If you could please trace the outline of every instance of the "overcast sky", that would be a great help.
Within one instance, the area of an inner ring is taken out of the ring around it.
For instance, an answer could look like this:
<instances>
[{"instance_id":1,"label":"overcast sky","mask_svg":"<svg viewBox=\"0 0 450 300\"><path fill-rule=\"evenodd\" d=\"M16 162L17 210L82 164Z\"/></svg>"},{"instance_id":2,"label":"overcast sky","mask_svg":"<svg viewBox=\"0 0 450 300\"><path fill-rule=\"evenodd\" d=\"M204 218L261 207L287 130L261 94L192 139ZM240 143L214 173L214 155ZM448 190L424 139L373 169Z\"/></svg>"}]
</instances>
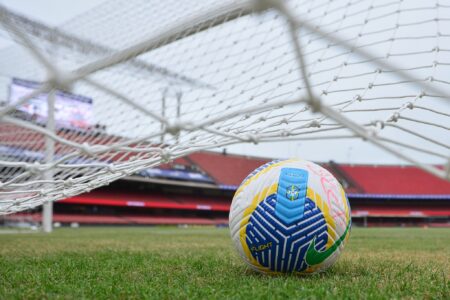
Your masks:
<instances>
[{"instance_id":1,"label":"overcast sky","mask_svg":"<svg viewBox=\"0 0 450 300\"><path fill-rule=\"evenodd\" d=\"M339 141L300 141L285 143L272 143L255 145L247 144L240 144L227 147L228 153L235 153L276 158L280 158L299 157L315 161L325 161L334 160L338 162L363 163L388 164L393 164L404 163L392 155L380 150L368 143L356 140L341 140ZM77 15L89 10L102 2L101 0L79 0L75 1L65 0L0 0L0 3L16 11L53 26L57 26L69 20Z\"/></svg>"}]
</instances>

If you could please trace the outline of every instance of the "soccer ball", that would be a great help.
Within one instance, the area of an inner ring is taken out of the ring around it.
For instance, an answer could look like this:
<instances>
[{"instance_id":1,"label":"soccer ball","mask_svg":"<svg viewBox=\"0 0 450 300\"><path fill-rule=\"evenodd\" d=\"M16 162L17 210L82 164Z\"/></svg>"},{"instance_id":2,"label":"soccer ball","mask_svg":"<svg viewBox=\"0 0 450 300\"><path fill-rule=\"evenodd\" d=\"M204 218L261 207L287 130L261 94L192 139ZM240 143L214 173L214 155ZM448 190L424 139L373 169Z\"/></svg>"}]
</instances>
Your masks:
<instances>
[{"instance_id":1,"label":"soccer ball","mask_svg":"<svg viewBox=\"0 0 450 300\"><path fill-rule=\"evenodd\" d=\"M229 220L231 236L237 250L242 258L255 270L266 273L289 273L308 274L325 270L335 263L340 255L349 236L351 224L350 207L345 193L342 187L329 171L311 162L297 159L280 161L272 161L258 168L245 178L236 192L231 205Z\"/></svg>"}]
</instances>

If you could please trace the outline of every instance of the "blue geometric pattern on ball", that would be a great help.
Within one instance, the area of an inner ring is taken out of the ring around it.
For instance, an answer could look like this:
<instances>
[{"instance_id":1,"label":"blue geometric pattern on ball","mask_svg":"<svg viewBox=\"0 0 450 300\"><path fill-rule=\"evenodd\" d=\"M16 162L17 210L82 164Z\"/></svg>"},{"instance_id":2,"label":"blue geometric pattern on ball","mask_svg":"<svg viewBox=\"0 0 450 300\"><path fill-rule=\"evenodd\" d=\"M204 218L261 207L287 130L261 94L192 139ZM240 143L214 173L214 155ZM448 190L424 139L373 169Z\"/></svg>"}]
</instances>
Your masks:
<instances>
[{"instance_id":1,"label":"blue geometric pattern on ball","mask_svg":"<svg viewBox=\"0 0 450 300\"><path fill-rule=\"evenodd\" d=\"M302 216L293 224L287 224L276 215L275 211L275 207L277 203L277 194L272 194L262 201L258 205L252 214L246 228L246 241L252 255L261 265L268 268L273 271L287 272L302 271L308 267L305 261L305 256L308 247L316 235L316 250L321 251L325 250L326 244L328 240L327 227L325 219L320 209L316 206L314 202L307 198L305 199L304 212Z\"/></svg>"},{"instance_id":2,"label":"blue geometric pattern on ball","mask_svg":"<svg viewBox=\"0 0 450 300\"><path fill-rule=\"evenodd\" d=\"M277 200L275 209L276 215L279 219L283 220L285 224L290 224L299 220L303 215L306 196L307 192L308 174L306 170L295 168L282 168L280 174L278 181L277 194Z\"/></svg>"}]
</instances>

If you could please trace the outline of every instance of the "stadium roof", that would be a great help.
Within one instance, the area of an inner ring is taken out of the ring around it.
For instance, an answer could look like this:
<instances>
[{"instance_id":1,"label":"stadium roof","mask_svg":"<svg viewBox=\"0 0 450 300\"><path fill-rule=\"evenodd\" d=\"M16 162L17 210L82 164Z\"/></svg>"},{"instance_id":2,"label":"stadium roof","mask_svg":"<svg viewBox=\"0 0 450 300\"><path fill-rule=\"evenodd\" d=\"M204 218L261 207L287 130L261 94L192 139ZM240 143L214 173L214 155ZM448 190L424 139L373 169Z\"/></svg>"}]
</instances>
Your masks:
<instances>
[{"instance_id":1,"label":"stadium roof","mask_svg":"<svg viewBox=\"0 0 450 300\"><path fill-rule=\"evenodd\" d=\"M366 196L387 195L392 197L417 195L421 198L425 198L429 196L434 198L439 196L448 197L450 194L450 182L435 177L415 167L411 166L371 165L357 165L339 164L331 162L322 165L335 175L344 186L347 192L356 196L358 195L362 197ZM210 152L200 152L189 155L189 159L210 176L220 185L235 186L239 185L246 176L255 169L270 160L267 159Z\"/></svg>"}]
</instances>

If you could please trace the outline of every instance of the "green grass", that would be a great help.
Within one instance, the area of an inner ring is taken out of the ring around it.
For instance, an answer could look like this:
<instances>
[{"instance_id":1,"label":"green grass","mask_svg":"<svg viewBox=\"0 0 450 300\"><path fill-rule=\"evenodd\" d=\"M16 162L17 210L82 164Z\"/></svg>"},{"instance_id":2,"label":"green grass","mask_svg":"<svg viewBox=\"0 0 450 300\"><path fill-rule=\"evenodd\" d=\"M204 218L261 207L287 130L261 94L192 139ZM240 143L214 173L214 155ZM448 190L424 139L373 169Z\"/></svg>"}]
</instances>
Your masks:
<instances>
[{"instance_id":1,"label":"green grass","mask_svg":"<svg viewBox=\"0 0 450 300\"><path fill-rule=\"evenodd\" d=\"M227 229L201 228L180 229L171 227L156 228L96 228L60 229L49 235L38 233L0 234L0 299L21 299L52 298L75 299L85 298L96 299L124 298L185 299L261 299L310 298L323 299L340 298L357 299L416 298L437 299L449 299L450 241L450 229L353 229L346 249L336 265L325 273L304 277L288 275L284 276L266 276L250 271L233 250Z\"/></svg>"}]
</instances>

